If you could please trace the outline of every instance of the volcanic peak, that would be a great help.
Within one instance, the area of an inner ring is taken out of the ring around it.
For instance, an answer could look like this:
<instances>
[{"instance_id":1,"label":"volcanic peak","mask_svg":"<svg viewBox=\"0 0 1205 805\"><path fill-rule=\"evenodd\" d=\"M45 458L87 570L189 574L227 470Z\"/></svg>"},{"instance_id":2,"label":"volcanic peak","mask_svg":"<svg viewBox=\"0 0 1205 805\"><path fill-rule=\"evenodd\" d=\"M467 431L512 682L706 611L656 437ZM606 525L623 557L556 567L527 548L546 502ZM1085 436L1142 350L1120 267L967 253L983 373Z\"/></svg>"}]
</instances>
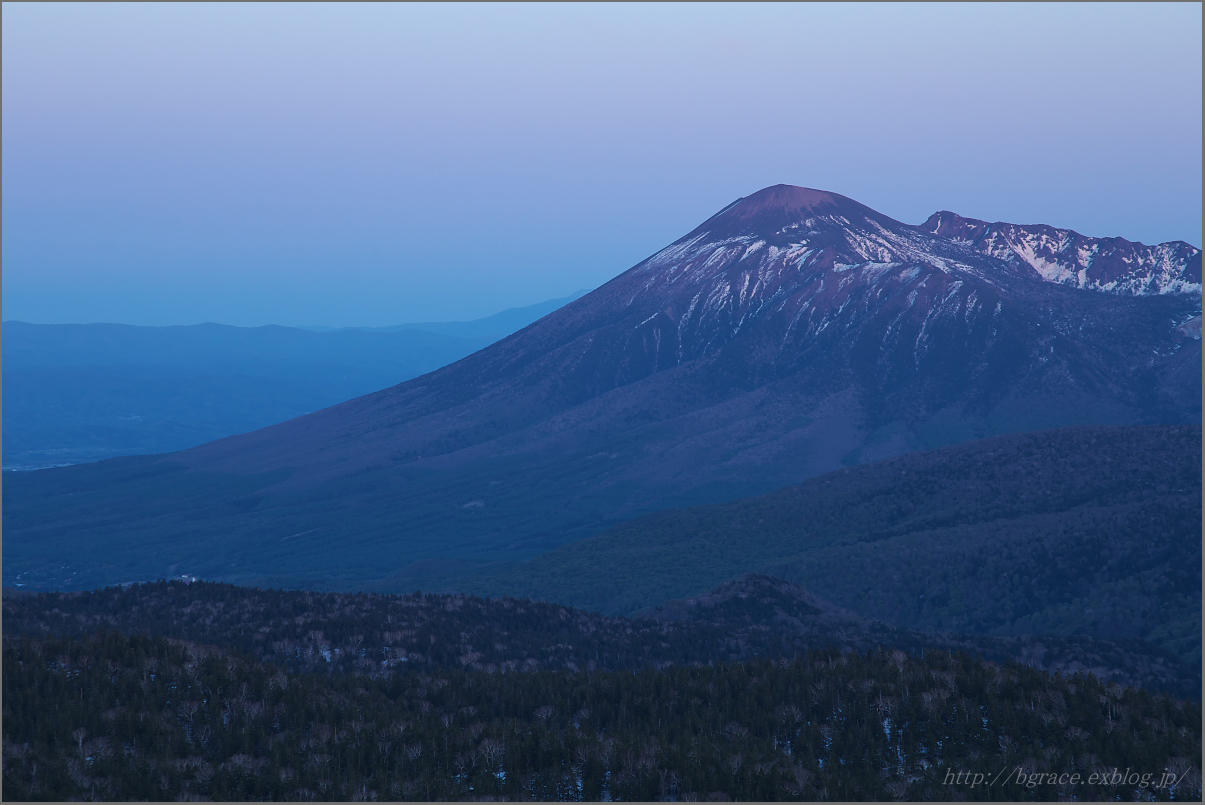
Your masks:
<instances>
[{"instance_id":1,"label":"volcanic peak","mask_svg":"<svg viewBox=\"0 0 1205 805\"><path fill-rule=\"evenodd\" d=\"M746 219L767 211L799 212L815 210L851 202L849 198L830 192L809 188L782 184L778 184L763 189L740 199L728 209Z\"/></svg>"},{"instance_id":2,"label":"volcanic peak","mask_svg":"<svg viewBox=\"0 0 1205 805\"><path fill-rule=\"evenodd\" d=\"M782 184L777 184L737 200L706 221L686 236L683 240L705 232L713 237L768 236L782 232L789 227L803 223L813 218L838 219L844 218L846 225L853 220L868 217L881 217L871 209L847 197L827 191Z\"/></svg>"}]
</instances>

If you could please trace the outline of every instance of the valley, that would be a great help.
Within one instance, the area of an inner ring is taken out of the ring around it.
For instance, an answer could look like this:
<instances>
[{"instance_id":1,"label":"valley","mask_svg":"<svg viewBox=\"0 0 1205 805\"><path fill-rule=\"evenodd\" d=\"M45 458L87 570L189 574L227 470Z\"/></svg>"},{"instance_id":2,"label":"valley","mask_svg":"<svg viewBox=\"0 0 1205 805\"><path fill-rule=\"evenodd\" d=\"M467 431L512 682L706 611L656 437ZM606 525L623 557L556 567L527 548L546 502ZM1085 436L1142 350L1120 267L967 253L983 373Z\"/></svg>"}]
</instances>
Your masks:
<instances>
[{"instance_id":1,"label":"valley","mask_svg":"<svg viewBox=\"0 0 1205 805\"><path fill-rule=\"evenodd\" d=\"M5 445L4 470L15 471L92 462L115 456L166 453L271 425L388 387L451 363L525 326L584 293L465 322L430 322L381 328L285 327L231 327L213 323L174 327L139 327L112 324L50 325L4 321Z\"/></svg>"}]
</instances>

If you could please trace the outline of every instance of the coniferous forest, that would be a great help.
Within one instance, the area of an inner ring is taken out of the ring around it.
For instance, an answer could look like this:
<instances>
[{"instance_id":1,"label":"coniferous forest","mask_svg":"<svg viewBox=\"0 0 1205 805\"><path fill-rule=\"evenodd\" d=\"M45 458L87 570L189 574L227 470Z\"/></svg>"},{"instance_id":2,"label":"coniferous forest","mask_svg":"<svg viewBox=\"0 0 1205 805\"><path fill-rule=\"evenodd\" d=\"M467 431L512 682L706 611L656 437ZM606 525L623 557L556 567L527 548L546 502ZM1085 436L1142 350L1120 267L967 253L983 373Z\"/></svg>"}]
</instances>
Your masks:
<instances>
[{"instance_id":1,"label":"coniferous forest","mask_svg":"<svg viewBox=\"0 0 1205 805\"><path fill-rule=\"evenodd\" d=\"M122 799L171 800L835 800L1200 799L1200 702L1109 682L1088 674L1050 672L954 649L867 647L840 631L802 643L752 646L740 660L706 662L717 641L747 642L749 633L725 639L722 624L678 624L596 616L549 604L452 596L327 596L175 582L75 594L6 598L3 676L4 798L11 800ZM351 630L358 609L377 607L388 628L383 640ZM174 602L182 617L156 622ZM203 643L178 635L187 623Z\"/></svg>"}]
</instances>

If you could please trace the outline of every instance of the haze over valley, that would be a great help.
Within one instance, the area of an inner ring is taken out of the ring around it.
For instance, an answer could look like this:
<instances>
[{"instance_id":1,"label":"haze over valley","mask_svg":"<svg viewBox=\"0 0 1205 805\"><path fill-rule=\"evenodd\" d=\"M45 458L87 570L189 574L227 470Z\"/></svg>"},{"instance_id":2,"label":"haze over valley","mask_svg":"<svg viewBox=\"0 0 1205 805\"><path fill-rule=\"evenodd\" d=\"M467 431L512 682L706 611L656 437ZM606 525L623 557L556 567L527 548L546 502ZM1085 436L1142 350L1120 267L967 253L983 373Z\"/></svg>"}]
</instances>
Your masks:
<instances>
[{"instance_id":1,"label":"haze over valley","mask_svg":"<svg viewBox=\"0 0 1205 805\"><path fill-rule=\"evenodd\" d=\"M170 452L279 422L393 385L450 363L523 327L578 296L585 293L503 312L475 321L404 324L386 328L280 327L242 328L213 324L160 328L108 324L54 325L4 321L4 358L5 408L4 470L27 470L89 462L115 456Z\"/></svg>"}]
</instances>

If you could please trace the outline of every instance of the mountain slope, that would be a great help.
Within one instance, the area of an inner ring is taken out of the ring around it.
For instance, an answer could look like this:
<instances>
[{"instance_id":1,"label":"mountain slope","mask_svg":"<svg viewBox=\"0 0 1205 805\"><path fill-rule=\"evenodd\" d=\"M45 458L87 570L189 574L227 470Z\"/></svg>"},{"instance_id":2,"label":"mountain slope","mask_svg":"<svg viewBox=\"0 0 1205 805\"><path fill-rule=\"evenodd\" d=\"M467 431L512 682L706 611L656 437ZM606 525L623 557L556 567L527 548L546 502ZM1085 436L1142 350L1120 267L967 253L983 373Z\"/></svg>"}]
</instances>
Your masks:
<instances>
[{"instance_id":1,"label":"mountain slope","mask_svg":"<svg viewBox=\"0 0 1205 805\"><path fill-rule=\"evenodd\" d=\"M922 654L927 651L958 651L998 662L1013 661L1064 674L1088 673L1125 684L1172 691L1189 699L1201 696L1200 663L1178 661L1175 656L1145 641L1129 639L1120 643L1087 637L1043 635L975 636L919 631L894 627L835 605L780 578L750 572L707 592L687 599L676 599L633 613L633 620L650 619L665 626L708 628L727 636L729 647L738 647L748 655L773 656L767 647L774 646L785 656L806 647L837 646L863 651L889 647Z\"/></svg>"},{"instance_id":2,"label":"mountain slope","mask_svg":"<svg viewBox=\"0 0 1205 805\"><path fill-rule=\"evenodd\" d=\"M1075 424L1200 421L1200 341L1185 324L1200 313L1199 294L1079 290L1048 281L1028 266L984 254L967 244L893 220L840 195L777 185L733 203L687 235L603 286L490 347L419 379L273 427L165 457L41 473L6 485L6 561L38 585L84 585L184 572L227 580L277 579L331 586L406 585L459 564L525 558L650 510L762 493L842 466L993 434ZM73 555L86 560L65 568L59 557ZM1188 283L1191 257L1178 270Z\"/></svg>"},{"instance_id":3,"label":"mountain slope","mask_svg":"<svg viewBox=\"0 0 1205 805\"><path fill-rule=\"evenodd\" d=\"M843 608L903 628L993 635L1050 634L1149 640L1194 666L1200 663L1201 547L1201 428L1196 426L1070 428L1052 432L1008 435L834 472L765 496L723 504L657 513L566 546L522 564L458 583L467 592L534 597L611 613L623 613L702 593L745 572L763 572L792 581Z\"/></svg>"}]
</instances>

